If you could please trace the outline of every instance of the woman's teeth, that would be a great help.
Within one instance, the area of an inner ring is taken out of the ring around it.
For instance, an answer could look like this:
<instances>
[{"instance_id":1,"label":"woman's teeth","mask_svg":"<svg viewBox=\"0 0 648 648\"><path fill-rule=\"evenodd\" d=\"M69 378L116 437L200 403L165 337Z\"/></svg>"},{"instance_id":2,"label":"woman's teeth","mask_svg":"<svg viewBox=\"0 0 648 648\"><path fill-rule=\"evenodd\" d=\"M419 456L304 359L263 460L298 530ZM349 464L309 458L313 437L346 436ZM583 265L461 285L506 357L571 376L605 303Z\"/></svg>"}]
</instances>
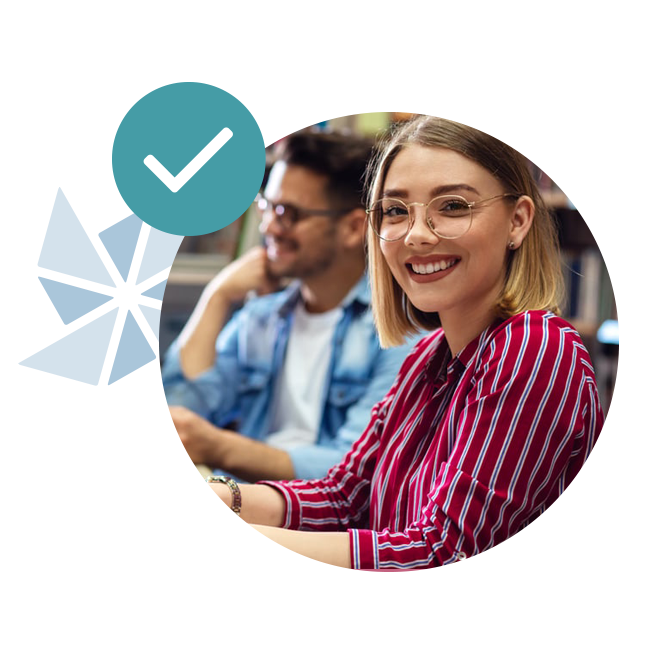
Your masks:
<instances>
[{"instance_id":1,"label":"woman's teeth","mask_svg":"<svg viewBox=\"0 0 648 648\"><path fill-rule=\"evenodd\" d=\"M451 260L443 260L432 263L424 264L411 264L412 269L415 273L420 274L429 274L441 271L446 269L454 265L458 261L455 259Z\"/></svg>"}]
</instances>

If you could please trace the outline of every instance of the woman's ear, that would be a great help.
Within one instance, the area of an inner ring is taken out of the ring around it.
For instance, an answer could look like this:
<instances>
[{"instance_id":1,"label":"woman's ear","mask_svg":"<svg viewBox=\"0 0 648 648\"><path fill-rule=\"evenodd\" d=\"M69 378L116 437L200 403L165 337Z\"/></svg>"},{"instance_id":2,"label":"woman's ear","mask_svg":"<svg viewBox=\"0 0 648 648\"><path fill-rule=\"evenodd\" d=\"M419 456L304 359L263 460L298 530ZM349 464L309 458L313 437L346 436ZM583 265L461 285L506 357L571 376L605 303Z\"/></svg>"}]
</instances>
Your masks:
<instances>
[{"instance_id":1,"label":"woman's ear","mask_svg":"<svg viewBox=\"0 0 648 648\"><path fill-rule=\"evenodd\" d=\"M340 224L340 232L343 237L343 241L346 246L351 248L364 247L366 232L366 212L361 208L356 208L344 216Z\"/></svg>"},{"instance_id":2,"label":"woman's ear","mask_svg":"<svg viewBox=\"0 0 648 648\"><path fill-rule=\"evenodd\" d=\"M519 247L526 236L532 224L535 213L535 205L533 201L529 196L523 195L517 201L511 220L511 226L509 240L514 245L510 246L515 248Z\"/></svg>"}]
</instances>

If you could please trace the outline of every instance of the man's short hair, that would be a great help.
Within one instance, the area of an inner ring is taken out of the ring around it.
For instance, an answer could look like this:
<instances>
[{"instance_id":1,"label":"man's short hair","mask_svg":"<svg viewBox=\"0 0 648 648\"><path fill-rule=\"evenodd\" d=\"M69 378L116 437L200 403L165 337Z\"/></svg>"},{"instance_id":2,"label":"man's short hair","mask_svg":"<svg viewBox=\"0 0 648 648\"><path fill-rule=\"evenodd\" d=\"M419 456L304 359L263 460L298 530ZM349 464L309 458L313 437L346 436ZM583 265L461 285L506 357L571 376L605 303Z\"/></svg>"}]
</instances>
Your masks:
<instances>
[{"instance_id":1,"label":"man's short hair","mask_svg":"<svg viewBox=\"0 0 648 648\"><path fill-rule=\"evenodd\" d=\"M282 161L288 164L303 167L328 179L328 197L333 207L340 208L350 208L363 207L364 178L366 169L373 150L374 140L359 135L308 129L293 133L278 144L276 161Z\"/></svg>"}]
</instances>

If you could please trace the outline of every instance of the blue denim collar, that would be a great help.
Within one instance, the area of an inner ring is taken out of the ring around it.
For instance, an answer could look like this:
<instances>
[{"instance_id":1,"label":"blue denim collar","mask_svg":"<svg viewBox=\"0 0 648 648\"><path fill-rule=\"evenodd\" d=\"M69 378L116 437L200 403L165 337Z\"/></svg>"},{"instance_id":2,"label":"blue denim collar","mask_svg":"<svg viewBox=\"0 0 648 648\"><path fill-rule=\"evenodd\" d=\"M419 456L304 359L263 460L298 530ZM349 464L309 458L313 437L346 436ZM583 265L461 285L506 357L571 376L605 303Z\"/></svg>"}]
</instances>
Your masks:
<instances>
[{"instance_id":1,"label":"blue denim collar","mask_svg":"<svg viewBox=\"0 0 648 648\"><path fill-rule=\"evenodd\" d=\"M370 289L367 275L365 272L360 280L352 287L343 300L340 305L344 310L357 304L363 309L367 308L370 304ZM278 312L281 317L287 317L294 309L301 296L300 288L302 283L298 280L291 282L284 290L280 299Z\"/></svg>"}]
</instances>

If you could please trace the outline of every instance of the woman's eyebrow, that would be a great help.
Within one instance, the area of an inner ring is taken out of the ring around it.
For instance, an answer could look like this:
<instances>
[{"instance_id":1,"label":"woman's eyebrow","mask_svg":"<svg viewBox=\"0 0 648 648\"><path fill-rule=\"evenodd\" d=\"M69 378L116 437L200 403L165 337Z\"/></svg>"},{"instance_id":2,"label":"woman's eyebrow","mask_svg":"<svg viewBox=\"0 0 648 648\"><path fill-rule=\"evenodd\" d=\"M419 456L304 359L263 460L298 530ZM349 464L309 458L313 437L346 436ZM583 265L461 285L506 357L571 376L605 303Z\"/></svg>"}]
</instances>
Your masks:
<instances>
[{"instance_id":1,"label":"woman's eyebrow","mask_svg":"<svg viewBox=\"0 0 648 648\"><path fill-rule=\"evenodd\" d=\"M405 198L408 194L407 190L395 189L387 189L382 191L382 197L388 197Z\"/></svg>"},{"instance_id":2,"label":"woman's eyebrow","mask_svg":"<svg viewBox=\"0 0 648 648\"><path fill-rule=\"evenodd\" d=\"M435 187L429 192L430 198L442 195L451 195L458 190L467 191L475 194L478 196L480 195L479 191L470 185L463 183L454 183L452 184L446 184ZM408 190L395 188L393 189L385 189L382 193L382 197L387 197L406 198L408 195Z\"/></svg>"},{"instance_id":3,"label":"woman's eyebrow","mask_svg":"<svg viewBox=\"0 0 648 648\"><path fill-rule=\"evenodd\" d=\"M458 183L456 184L448 184L439 186L430 191L430 196L433 197L450 194L459 190L467 191L475 194L480 195L478 191L473 187L467 184L463 183Z\"/></svg>"}]
</instances>

